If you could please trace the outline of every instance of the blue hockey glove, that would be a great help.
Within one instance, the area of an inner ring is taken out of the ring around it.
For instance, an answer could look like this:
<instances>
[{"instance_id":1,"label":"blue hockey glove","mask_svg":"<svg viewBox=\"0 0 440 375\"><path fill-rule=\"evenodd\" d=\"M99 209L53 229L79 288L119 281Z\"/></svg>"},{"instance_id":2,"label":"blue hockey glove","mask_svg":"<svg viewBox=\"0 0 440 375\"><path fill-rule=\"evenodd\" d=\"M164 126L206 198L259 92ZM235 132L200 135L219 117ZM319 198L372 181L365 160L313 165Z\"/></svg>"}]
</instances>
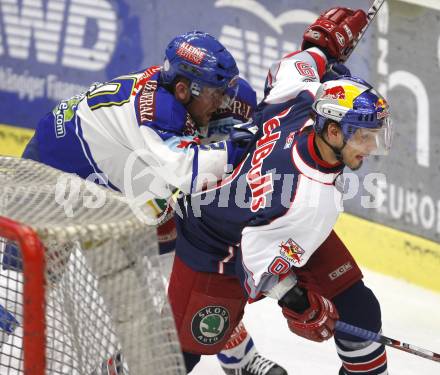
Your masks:
<instances>
[{"instance_id":1,"label":"blue hockey glove","mask_svg":"<svg viewBox=\"0 0 440 375\"><path fill-rule=\"evenodd\" d=\"M252 121L246 123L234 125L231 129L229 133L229 140L227 141L228 149L228 158L229 164L232 164L235 168L240 162L245 152L258 130L258 128Z\"/></svg>"}]
</instances>

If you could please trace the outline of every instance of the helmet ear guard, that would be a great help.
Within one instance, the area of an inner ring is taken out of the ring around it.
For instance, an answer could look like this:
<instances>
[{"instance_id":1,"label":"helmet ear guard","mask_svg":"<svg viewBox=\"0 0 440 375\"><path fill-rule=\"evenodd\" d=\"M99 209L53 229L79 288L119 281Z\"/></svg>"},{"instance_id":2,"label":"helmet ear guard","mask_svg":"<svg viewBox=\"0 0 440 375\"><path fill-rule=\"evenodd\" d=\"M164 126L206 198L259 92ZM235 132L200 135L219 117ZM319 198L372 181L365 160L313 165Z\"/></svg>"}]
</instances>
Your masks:
<instances>
[{"instance_id":1,"label":"helmet ear guard","mask_svg":"<svg viewBox=\"0 0 440 375\"><path fill-rule=\"evenodd\" d=\"M346 108L336 104L330 103L326 103L322 101L318 102L315 101L313 108L318 115L322 113L322 117L325 117L325 119L329 119L339 123L344 117L349 110L349 108Z\"/></svg>"}]
</instances>

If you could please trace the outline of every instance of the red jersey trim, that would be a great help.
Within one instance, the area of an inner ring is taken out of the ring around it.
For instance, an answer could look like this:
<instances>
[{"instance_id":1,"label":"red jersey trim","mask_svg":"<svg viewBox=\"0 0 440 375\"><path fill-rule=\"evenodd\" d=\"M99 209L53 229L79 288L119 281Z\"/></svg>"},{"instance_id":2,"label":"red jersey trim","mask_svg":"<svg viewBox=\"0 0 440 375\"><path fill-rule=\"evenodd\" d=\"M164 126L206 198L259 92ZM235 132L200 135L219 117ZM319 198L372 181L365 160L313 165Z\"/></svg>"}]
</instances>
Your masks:
<instances>
[{"instance_id":1,"label":"red jersey trim","mask_svg":"<svg viewBox=\"0 0 440 375\"><path fill-rule=\"evenodd\" d=\"M327 61L324 57L315 52L313 52L309 50L306 51L311 55L311 56L314 60L316 64L320 80L326 71Z\"/></svg>"},{"instance_id":2,"label":"red jersey trim","mask_svg":"<svg viewBox=\"0 0 440 375\"><path fill-rule=\"evenodd\" d=\"M322 167L327 168L336 168L341 166L342 165L341 161L334 164L331 164L321 159L317 154L314 147L314 141L316 133L315 132L311 132L308 137L308 150L312 158L316 163ZM336 173L334 172L329 172L332 173Z\"/></svg>"}]
</instances>

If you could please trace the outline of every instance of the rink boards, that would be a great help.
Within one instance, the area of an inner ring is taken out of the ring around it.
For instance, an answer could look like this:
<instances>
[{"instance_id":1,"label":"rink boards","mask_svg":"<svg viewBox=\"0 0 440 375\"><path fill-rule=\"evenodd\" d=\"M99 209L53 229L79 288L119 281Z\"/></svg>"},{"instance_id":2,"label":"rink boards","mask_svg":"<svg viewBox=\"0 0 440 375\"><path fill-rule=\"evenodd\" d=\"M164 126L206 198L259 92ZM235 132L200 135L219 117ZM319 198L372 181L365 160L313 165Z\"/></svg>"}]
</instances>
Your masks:
<instances>
[{"instance_id":1,"label":"rink boards","mask_svg":"<svg viewBox=\"0 0 440 375\"><path fill-rule=\"evenodd\" d=\"M335 229L360 265L381 273L396 277L421 286L440 292L440 244L423 238L345 213L340 216Z\"/></svg>"}]
</instances>

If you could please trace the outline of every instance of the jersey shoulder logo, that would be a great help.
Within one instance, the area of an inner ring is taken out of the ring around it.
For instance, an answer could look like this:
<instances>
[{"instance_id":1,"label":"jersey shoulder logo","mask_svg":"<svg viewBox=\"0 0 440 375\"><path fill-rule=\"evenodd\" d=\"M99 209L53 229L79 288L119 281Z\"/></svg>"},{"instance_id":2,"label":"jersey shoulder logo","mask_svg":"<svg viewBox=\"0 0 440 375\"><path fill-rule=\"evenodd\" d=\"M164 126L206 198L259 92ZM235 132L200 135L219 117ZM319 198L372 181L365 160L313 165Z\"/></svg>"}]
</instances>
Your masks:
<instances>
[{"instance_id":1,"label":"jersey shoulder logo","mask_svg":"<svg viewBox=\"0 0 440 375\"><path fill-rule=\"evenodd\" d=\"M291 238L290 238L285 242L282 241L280 245L279 244L280 251L280 255L291 264L299 264L302 259L302 255L306 252Z\"/></svg>"}]
</instances>

